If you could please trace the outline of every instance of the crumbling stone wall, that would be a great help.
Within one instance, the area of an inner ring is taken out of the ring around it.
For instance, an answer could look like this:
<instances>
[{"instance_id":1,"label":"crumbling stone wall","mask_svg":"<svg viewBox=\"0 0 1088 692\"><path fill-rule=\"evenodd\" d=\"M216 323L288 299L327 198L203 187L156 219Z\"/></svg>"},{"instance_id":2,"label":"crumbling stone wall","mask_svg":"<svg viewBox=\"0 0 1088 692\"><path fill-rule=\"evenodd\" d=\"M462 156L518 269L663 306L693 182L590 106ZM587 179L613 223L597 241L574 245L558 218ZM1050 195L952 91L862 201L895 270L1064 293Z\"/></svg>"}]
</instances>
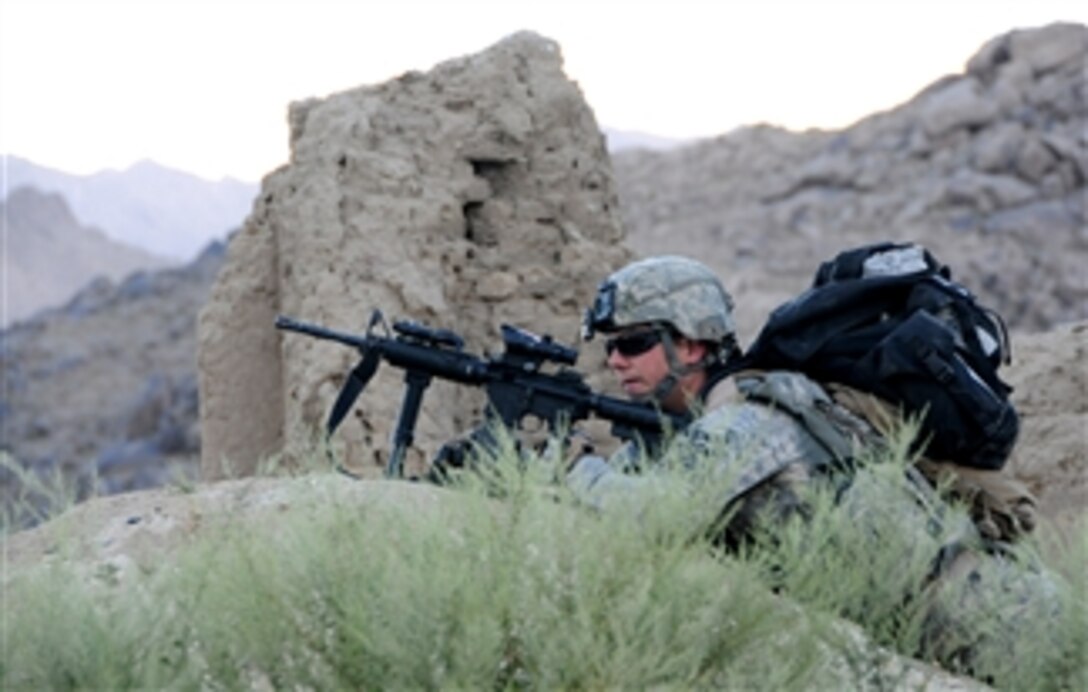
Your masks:
<instances>
[{"instance_id":1,"label":"crumbling stone wall","mask_svg":"<svg viewBox=\"0 0 1088 692\"><path fill-rule=\"evenodd\" d=\"M282 313L344 331L363 332L373 309L381 309L387 320L409 318L459 332L472 352L500 350L499 324L512 323L569 343L576 339L580 313L602 277L628 260L609 161L598 126L578 87L564 75L558 44L534 34L519 32L479 54L443 62L428 73L410 72L388 83L291 104L291 157L288 164L266 177L250 218L230 243L228 258L198 323L203 475L208 481L229 473L249 475L261 458L304 443L322 424L358 354L348 347L274 330L275 315ZM352 468L372 473L383 465L403 388L401 372L383 366L335 437L339 452ZM477 421L482 403L480 393L436 381L428 391L417 432L416 464L440 442Z\"/></svg>"}]
</instances>

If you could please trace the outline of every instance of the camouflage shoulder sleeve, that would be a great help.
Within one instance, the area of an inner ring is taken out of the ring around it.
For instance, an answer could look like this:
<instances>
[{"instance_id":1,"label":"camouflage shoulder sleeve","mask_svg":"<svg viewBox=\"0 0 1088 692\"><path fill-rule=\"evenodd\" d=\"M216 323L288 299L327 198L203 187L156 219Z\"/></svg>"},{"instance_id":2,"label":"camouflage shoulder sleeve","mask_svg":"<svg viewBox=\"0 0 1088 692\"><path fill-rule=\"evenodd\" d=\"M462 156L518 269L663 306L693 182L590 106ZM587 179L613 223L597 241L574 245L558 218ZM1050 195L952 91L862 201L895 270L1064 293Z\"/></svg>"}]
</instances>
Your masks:
<instances>
[{"instance_id":1,"label":"camouflage shoulder sleeve","mask_svg":"<svg viewBox=\"0 0 1088 692\"><path fill-rule=\"evenodd\" d=\"M860 448L880 444L881 437L872 426L834 401L824 387L803 374L791 371L746 372L736 377L736 385L739 392L749 401L757 402L788 412L814 439L825 447L832 457L845 461L855 457Z\"/></svg>"},{"instance_id":2,"label":"camouflage shoulder sleeve","mask_svg":"<svg viewBox=\"0 0 1088 692\"><path fill-rule=\"evenodd\" d=\"M728 505L747 494L751 490L790 466L797 465L816 467L825 465L831 458L827 449L810 435L802 425L789 414L766 405L750 402L737 405L723 406L713 410L694 422L684 433L676 438L666 453L670 461L688 466L712 464L716 474L723 479L724 492L723 505Z\"/></svg>"}]
</instances>

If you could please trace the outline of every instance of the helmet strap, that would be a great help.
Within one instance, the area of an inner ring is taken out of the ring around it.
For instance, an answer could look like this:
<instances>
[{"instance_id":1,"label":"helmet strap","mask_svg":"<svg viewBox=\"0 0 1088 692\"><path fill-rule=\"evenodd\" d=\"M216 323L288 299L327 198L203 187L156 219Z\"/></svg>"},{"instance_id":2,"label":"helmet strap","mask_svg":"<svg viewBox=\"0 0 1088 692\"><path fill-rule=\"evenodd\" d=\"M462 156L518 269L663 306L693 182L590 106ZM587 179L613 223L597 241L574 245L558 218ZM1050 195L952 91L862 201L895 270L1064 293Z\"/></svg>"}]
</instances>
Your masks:
<instances>
[{"instance_id":1,"label":"helmet strap","mask_svg":"<svg viewBox=\"0 0 1088 692\"><path fill-rule=\"evenodd\" d=\"M685 365L680 362L676 350L671 330L666 327L660 327L663 331L662 342L668 366L668 373L658 384L647 397L656 402L661 402L670 395L679 383L681 378L689 374L707 368L709 356L697 362Z\"/></svg>"}]
</instances>

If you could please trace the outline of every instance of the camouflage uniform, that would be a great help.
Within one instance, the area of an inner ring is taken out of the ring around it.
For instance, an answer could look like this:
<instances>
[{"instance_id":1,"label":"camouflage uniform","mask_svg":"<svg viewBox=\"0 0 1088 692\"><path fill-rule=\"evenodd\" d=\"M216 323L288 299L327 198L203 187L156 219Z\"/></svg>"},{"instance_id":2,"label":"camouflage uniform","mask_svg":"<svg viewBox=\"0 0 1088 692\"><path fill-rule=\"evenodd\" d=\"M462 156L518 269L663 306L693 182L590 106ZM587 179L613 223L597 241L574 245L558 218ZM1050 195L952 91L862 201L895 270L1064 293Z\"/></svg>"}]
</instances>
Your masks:
<instances>
[{"instance_id":1,"label":"camouflage uniform","mask_svg":"<svg viewBox=\"0 0 1088 692\"><path fill-rule=\"evenodd\" d=\"M664 468L679 465L690 470L702 460L713 459L718 468L712 470L722 481L721 512L733 512L723 537L727 544L734 545L744 540L752 528L756 517L767 511L772 518L781 519L803 508L796 491L815 475L830 467L834 459L830 451L789 413L779 407L751 402L723 403L705 412L684 429L676 433L656 461ZM656 482L654 478L636 474L640 449L630 444L621 447L609 460L594 456L582 457L571 470L568 480L585 502L601 508L611 496L631 495ZM820 389L811 380L797 373L770 373L803 390ZM727 391L733 387L731 380L722 380L709 391L706 401L730 398Z\"/></svg>"},{"instance_id":2,"label":"camouflage uniform","mask_svg":"<svg viewBox=\"0 0 1088 692\"><path fill-rule=\"evenodd\" d=\"M727 361L736 352L731 299L706 267L690 260L665 256L628 265L603 283L586 317L585 336L650 323L666 323L687 338L720 345L706 366L712 382L701 395L702 414L672 437L667 447L639 469L640 451L628 444L607 460L595 455L581 457L568 472L568 483L585 503L601 508L616 499L642 497L653 502L653 487L675 468L690 469L711 462L725 522L721 539L729 547L748 539L756 521L781 519L806 510L799 489L816 478L845 478L827 473L857 455L860 445L879 444L882 438L876 428L832 399L825 388L798 372L738 373L731 378L723 377ZM981 539L973 523L964 515L953 514L923 477L912 468L902 483L870 484L863 469L850 472L848 482L838 485L839 507L864 526L874 525L863 540L875 542L874 551L893 533L909 532L907 544L927 561L932 554L932 578L922 595L926 608L922 647L930 656L971 669L970 632L950 636L985 613L990 622L971 626L992 642L1000 634L996 647L1014 654L1020 624L1043 621L1054 613L1058 580L1042 566L1029 569L978 549ZM663 341L671 369L678 367L667 338ZM741 396L730 396L730 381L734 381ZM950 535L959 537L950 545L940 545ZM904 603L914 596L904 593Z\"/></svg>"},{"instance_id":3,"label":"camouflage uniform","mask_svg":"<svg viewBox=\"0 0 1088 692\"><path fill-rule=\"evenodd\" d=\"M952 513L919 473L899 484L873 483L862 467L848 484L840 485L838 508L872 530L861 533L860 554L888 549L889 536L894 535L904 563L920 560L930 563L930 574L923 582L909 581L902 584L904 605L915 600L923 609L917 653L960 672L976 673L979 646L986 649L990 666L996 658L1014 660L1025 631L1051 638L1045 624L1058 615L1062 580L1040 563L1025 565L1003 554L983 551L975 526L966 515ZM712 462L720 491L720 515L726 520L715 540L731 550L750 540L759 521L773 523L807 511L801 490L808 483L833 480L835 454L782 406L747 401L721 404L709 410L677 434L649 468L638 468L639 450L627 444L608 460L593 456L582 457L568 475L568 483L584 503L602 510L614 502L654 502L654 487L679 464L690 470L694 464ZM823 388L797 373L765 373L803 390ZM711 392L711 400L730 384L724 379Z\"/></svg>"}]
</instances>

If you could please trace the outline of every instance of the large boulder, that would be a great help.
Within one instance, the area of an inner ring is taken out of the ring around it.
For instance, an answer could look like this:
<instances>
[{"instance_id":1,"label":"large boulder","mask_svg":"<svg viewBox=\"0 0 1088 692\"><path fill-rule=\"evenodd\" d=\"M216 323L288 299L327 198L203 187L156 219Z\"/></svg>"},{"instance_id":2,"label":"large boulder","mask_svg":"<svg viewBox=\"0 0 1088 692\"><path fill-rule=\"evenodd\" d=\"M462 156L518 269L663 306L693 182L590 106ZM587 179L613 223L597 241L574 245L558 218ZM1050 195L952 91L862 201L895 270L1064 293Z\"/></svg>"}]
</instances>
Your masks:
<instances>
[{"instance_id":1,"label":"large boulder","mask_svg":"<svg viewBox=\"0 0 1088 692\"><path fill-rule=\"evenodd\" d=\"M604 274L628 260L609 160L597 123L577 86L564 75L558 44L534 34L519 32L478 54L444 62L427 73L411 72L389 82L292 104L290 163L266 177L251 216L230 245L227 262L199 319L199 351L203 477L251 473L262 457L308 445L358 355L348 347L276 331L273 323L278 312L346 331L362 332L373 310L458 331L473 352L500 350L498 325L510 322L570 343L577 337L578 316ZM383 466L404 383L399 372L383 368L335 439L347 464L365 473ZM479 393L436 382L428 391L409 462L417 464L442 441L476 423L483 403Z\"/></svg>"}]
</instances>

